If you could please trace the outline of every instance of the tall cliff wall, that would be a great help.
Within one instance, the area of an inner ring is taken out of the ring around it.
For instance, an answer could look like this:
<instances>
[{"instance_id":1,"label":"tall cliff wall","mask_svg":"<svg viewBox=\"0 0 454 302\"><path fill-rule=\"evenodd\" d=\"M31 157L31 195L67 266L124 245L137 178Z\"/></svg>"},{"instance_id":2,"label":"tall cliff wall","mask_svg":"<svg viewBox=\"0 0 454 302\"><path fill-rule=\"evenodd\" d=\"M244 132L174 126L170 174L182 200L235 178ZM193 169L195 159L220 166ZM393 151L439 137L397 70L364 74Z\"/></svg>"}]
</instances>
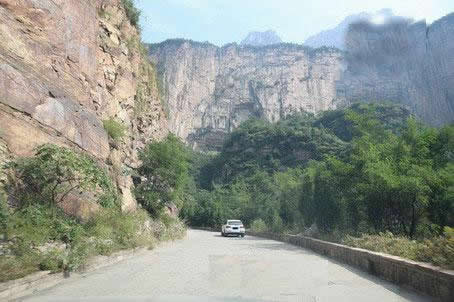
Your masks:
<instances>
[{"instance_id":1,"label":"tall cliff wall","mask_svg":"<svg viewBox=\"0 0 454 302\"><path fill-rule=\"evenodd\" d=\"M275 121L292 112L299 111L317 112L335 108L342 103L336 96L336 82L340 77L343 66L342 54L336 50L327 48L315 50L297 45L283 44L257 48L233 44L219 48L213 45L182 40L171 40L160 44L152 45L150 49L151 60L156 63L163 85L163 89L170 116L169 129L195 147L205 150L216 150L222 144L223 138L243 121L253 116L266 118L271 121Z\"/></svg>"},{"instance_id":2,"label":"tall cliff wall","mask_svg":"<svg viewBox=\"0 0 454 302\"><path fill-rule=\"evenodd\" d=\"M435 22L429 26L423 21L415 23L403 20L379 26L363 23L352 24L346 36L347 55L346 60L348 68L343 75L338 87L339 94L351 101L363 101L390 100L405 104L415 113L428 123L438 126L454 121L454 12Z\"/></svg>"},{"instance_id":3,"label":"tall cliff wall","mask_svg":"<svg viewBox=\"0 0 454 302\"><path fill-rule=\"evenodd\" d=\"M243 121L252 116L261 117L273 122L289 113L303 110L315 113L360 101L391 101L406 105L426 122L437 126L454 121L454 13L427 26L424 22L412 23L404 19L380 26L363 23L352 24L347 34L347 53L329 48L313 49L296 45L282 44L256 48L233 44L219 48L210 44L181 40L173 40L151 45L150 52L151 60L156 64L161 77L170 116L170 130L195 147L204 150L216 150L221 146L224 136Z\"/></svg>"},{"instance_id":4,"label":"tall cliff wall","mask_svg":"<svg viewBox=\"0 0 454 302\"><path fill-rule=\"evenodd\" d=\"M120 0L40 0L0 0L0 143L3 155L14 156L30 155L35 147L44 143L53 143L70 147L89 153L107 166L116 178L118 187L123 195L123 208L134 208L135 202L130 191L132 184L130 177L121 172L138 164L137 152L148 140L161 138L167 134L167 120L158 93L155 71L140 48L140 38L135 27L131 26ZM127 135L118 142L113 142L104 129L102 121L113 117L126 128Z\"/></svg>"}]
</instances>

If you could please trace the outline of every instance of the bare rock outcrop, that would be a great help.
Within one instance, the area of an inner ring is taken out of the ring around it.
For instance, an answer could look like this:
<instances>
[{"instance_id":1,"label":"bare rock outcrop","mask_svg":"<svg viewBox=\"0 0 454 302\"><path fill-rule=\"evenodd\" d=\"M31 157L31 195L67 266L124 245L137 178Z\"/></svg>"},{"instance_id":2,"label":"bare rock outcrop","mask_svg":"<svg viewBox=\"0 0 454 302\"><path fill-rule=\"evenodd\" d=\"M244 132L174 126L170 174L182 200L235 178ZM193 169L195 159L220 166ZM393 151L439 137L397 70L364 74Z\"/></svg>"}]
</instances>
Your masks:
<instances>
[{"instance_id":1,"label":"bare rock outcrop","mask_svg":"<svg viewBox=\"0 0 454 302\"><path fill-rule=\"evenodd\" d=\"M135 204L130 193L132 182L124 171L138 165L137 151L149 140L163 138L167 133L167 119L159 97L155 70L148 62L141 48L139 35L135 27L130 24L120 0L44 0L40 1L24 0L0 0L0 140L4 142L4 147L13 156L24 156L32 154L35 147L44 143L53 143L71 147L90 154L108 167L123 194L126 208L134 209ZM113 144L103 126L103 120L114 118L127 129L125 137Z\"/></svg>"}]
</instances>

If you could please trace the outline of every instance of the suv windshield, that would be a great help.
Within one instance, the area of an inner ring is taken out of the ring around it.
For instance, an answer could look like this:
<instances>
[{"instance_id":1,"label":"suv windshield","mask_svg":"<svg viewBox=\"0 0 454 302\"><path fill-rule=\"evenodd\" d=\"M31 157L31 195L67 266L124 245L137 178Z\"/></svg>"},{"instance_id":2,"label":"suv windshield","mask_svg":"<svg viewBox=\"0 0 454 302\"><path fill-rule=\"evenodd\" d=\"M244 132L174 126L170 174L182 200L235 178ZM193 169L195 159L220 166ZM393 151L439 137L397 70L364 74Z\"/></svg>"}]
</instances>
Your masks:
<instances>
[{"instance_id":1,"label":"suv windshield","mask_svg":"<svg viewBox=\"0 0 454 302\"><path fill-rule=\"evenodd\" d=\"M228 221L228 225L242 225L242 222L240 221Z\"/></svg>"}]
</instances>

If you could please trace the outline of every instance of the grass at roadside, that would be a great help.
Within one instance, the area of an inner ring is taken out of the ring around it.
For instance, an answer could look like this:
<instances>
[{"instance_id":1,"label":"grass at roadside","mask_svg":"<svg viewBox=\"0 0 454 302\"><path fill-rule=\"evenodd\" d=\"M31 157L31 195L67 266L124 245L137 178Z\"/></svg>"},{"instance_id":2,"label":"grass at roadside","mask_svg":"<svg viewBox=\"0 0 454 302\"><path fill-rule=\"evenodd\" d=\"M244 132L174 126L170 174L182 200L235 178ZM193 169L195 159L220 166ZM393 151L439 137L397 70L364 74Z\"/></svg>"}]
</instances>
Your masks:
<instances>
[{"instance_id":1,"label":"grass at roadside","mask_svg":"<svg viewBox=\"0 0 454 302\"><path fill-rule=\"evenodd\" d=\"M405 237L394 236L392 233L381 233L377 235L369 235L365 234L358 238L347 236L343 239L342 243L354 247L362 248L373 251L385 253L416 261L429 262L435 265L448 269L454 269L454 228L445 227L445 231L443 235L429 239L421 240L411 240Z\"/></svg>"},{"instance_id":2,"label":"grass at roadside","mask_svg":"<svg viewBox=\"0 0 454 302\"><path fill-rule=\"evenodd\" d=\"M362 234L359 238L339 232L325 233L315 233L310 236L306 235L307 236L326 241L364 249L396 256L415 261L429 263L447 269L454 270L454 228L445 227L443 235L424 239L412 240L407 237L394 235L390 232L384 232L376 234ZM253 224L250 229L255 232L267 232L266 228L264 229ZM285 231L282 233L291 234L296 234L295 232Z\"/></svg>"},{"instance_id":3,"label":"grass at roadside","mask_svg":"<svg viewBox=\"0 0 454 302\"><path fill-rule=\"evenodd\" d=\"M43 270L56 272L65 270L73 271L83 267L88 258L97 255L108 255L116 251L141 247L153 248L159 241L180 238L185 234L185 225L176 218L169 217L161 211L155 213L153 217L143 209L128 214L120 211L119 196L109 172L93 158L86 154L77 152L71 149L50 144L37 147L35 156L19 158L2 167L8 176L6 188L10 196L11 204L7 204L5 195L0 187L0 282L19 278L36 271ZM87 193L86 197L100 206L96 214L90 218L85 216L78 219L65 214L59 205L68 194Z\"/></svg>"},{"instance_id":4,"label":"grass at roadside","mask_svg":"<svg viewBox=\"0 0 454 302\"><path fill-rule=\"evenodd\" d=\"M118 208L102 209L90 220L83 225L73 218L67 216L57 207L46 205L33 205L7 215L4 231L0 257L0 282L16 279L40 270L49 270L55 272L66 270L74 271L84 266L88 258L97 255L109 255L116 251L141 247L152 248L161 241L178 239L185 235L185 225L178 219L163 215L160 219L151 219L147 212L141 210L131 213L122 213Z\"/></svg>"},{"instance_id":5,"label":"grass at roadside","mask_svg":"<svg viewBox=\"0 0 454 302\"><path fill-rule=\"evenodd\" d=\"M326 233L316 233L311 237L330 242L338 243L350 246L401 257L407 259L416 261L429 263L447 269L454 269L454 228L445 227L443 235L433 237L429 239L412 240L407 237L394 235L390 232L385 232L377 234L364 234L359 237L350 236L338 232ZM258 219L251 224L251 231L259 233L269 231L265 223L262 220ZM283 232L289 234L296 233L287 230Z\"/></svg>"}]
</instances>

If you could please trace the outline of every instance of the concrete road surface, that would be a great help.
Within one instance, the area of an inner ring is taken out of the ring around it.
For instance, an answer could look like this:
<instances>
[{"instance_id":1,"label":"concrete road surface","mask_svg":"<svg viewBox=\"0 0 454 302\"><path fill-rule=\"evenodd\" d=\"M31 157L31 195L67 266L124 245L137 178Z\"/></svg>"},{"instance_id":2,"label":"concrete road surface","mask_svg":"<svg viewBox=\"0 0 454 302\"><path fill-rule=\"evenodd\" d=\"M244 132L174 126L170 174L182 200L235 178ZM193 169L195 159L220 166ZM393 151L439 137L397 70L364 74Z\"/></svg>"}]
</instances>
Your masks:
<instances>
[{"instance_id":1,"label":"concrete road surface","mask_svg":"<svg viewBox=\"0 0 454 302\"><path fill-rule=\"evenodd\" d=\"M75 274L55 287L38 293L22 300L27 301L181 301L189 302L202 301L296 301L300 302L339 301L429 301L428 297L423 297L350 267L303 249L279 242L250 236L243 238L230 237L225 239L218 233L194 230L189 230L187 236L184 240L166 244L152 251L147 251L133 258L94 272L80 275Z\"/></svg>"}]
</instances>

